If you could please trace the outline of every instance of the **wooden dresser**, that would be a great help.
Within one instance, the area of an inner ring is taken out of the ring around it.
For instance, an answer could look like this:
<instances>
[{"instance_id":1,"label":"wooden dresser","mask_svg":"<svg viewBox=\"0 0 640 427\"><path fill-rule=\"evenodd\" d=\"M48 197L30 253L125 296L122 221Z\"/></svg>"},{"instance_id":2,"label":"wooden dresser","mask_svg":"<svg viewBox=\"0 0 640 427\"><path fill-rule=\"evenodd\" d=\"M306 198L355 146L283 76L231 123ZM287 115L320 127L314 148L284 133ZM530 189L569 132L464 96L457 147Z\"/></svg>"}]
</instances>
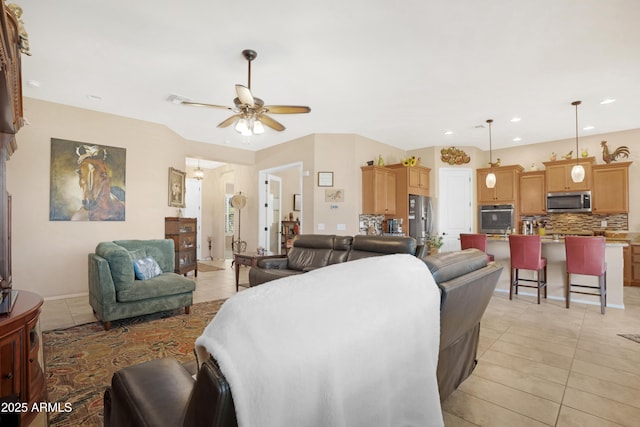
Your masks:
<instances>
[{"instance_id":1,"label":"wooden dresser","mask_svg":"<svg viewBox=\"0 0 640 427\"><path fill-rule=\"evenodd\" d=\"M186 276L188 272L193 271L196 278L197 276L197 218L165 217L165 238L174 240L175 251L175 272Z\"/></svg>"}]
</instances>

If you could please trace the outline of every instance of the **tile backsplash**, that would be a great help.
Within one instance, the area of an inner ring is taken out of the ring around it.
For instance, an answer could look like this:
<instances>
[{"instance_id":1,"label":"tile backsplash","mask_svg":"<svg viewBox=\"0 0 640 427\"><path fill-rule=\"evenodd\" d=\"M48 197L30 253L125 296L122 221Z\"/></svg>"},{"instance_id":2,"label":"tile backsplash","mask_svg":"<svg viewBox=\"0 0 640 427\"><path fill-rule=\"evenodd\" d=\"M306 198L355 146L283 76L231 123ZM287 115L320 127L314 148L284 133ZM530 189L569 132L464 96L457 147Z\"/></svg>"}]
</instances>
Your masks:
<instances>
[{"instance_id":1,"label":"tile backsplash","mask_svg":"<svg viewBox=\"0 0 640 427\"><path fill-rule=\"evenodd\" d=\"M551 214L535 216L521 216L520 221L527 220L546 221L547 232L555 230L560 231L564 231L571 230L575 231L590 230L608 230L612 231L623 230L628 230L629 225L628 220L628 214L619 214L613 215L595 214L566 213L562 214ZM602 227L602 221L606 221L606 226Z\"/></svg>"}]
</instances>

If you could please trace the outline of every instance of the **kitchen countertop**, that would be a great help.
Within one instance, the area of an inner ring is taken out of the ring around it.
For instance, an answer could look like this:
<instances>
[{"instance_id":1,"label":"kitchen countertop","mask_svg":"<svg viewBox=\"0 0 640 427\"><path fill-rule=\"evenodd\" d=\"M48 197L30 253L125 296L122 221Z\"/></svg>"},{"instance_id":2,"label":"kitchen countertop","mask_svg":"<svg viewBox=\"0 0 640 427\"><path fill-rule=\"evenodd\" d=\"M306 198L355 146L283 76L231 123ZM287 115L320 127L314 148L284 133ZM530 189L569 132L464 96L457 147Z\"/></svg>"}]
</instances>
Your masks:
<instances>
[{"instance_id":1,"label":"kitchen countertop","mask_svg":"<svg viewBox=\"0 0 640 427\"><path fill-rule=\"evenodd\" d=\"M606 243L609 245L614 245L618 244L622 246L635 245L640 245L640 233L616 233L612 235L606 234ZM548 233L540 238L543 244L550 243L564 243L564 237L562 236L555 240L553 238L553 233ZM488 240L493 241L508 241L508 237L504 235L488 235Z\"/></svg>"}]
</instances>

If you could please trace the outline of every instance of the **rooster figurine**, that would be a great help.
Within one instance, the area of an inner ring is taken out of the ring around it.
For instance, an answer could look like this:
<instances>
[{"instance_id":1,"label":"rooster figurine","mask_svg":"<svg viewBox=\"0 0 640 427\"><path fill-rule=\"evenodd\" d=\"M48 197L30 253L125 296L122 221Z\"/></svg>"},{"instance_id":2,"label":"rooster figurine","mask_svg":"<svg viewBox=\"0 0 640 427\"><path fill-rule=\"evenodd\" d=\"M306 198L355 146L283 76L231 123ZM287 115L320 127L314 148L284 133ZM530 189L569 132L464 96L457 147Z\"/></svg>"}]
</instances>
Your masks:
<instances>
[{"instance_id":1,"label":"rooster figurine","mask_svg":"<svg viewBox=\"0 0 640 427\"><path fill-rule=\"evenodd\" d=\"M607 141L601 141L601 145L603 149L603 160L608 164L616 160L620 157L628 158L630 153L630 152L627 146L621 146L616 148L611 154L607 146Z\"/></svg>"}]
</instances>

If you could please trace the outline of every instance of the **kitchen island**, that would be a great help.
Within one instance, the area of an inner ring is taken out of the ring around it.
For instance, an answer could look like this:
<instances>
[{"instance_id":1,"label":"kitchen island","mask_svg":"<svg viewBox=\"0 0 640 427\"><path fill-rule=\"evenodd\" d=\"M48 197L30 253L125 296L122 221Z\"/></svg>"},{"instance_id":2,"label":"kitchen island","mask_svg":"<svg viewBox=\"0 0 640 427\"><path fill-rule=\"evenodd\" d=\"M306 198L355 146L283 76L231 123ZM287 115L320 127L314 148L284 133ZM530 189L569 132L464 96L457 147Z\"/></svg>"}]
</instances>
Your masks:
<instances>
[{"instance_id":1,"label":"kitchen island","mask_svg":"<svg viewBox=\"0 0 640 427\"><path fill-rule=\"evenodd\" d=\"M564 238L555 240L550 236L542 236L542 256L547 259L547 287L548 299L565 301L566 265L566 256ZM607 239L605 254L607 266L607 307L612 308L624 309L623 292L623 248L629 244L621 240ZM504 268L495 291L509 293L510 267L510 254L508 238L503 236L495 236L488 239L487 248L487 253L493 254L496 262L501 264ZM571 294L571 303L582 303L600 306L599 296L593 296L578 294ZM577 275L572 275L572 283L597 285L597 277ZM538 294L527 288L519 287L519 294L525 298L531 298ZM520 270L519 274L521 278L535 278L535 272L524 270Z\"/></svg>"}]
</instances>

